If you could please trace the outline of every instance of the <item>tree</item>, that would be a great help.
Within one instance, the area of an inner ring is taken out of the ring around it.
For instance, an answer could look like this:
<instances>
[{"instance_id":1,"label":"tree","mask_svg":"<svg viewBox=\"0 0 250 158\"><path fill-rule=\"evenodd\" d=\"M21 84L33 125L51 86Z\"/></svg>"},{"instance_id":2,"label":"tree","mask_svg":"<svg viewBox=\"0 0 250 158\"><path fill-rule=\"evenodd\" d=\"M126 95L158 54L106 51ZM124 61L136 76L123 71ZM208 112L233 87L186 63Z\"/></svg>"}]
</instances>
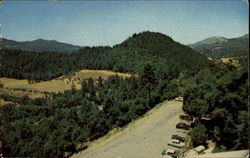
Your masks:
<instances>
[{"instance_id":1,"label":"tree","mask_svg":"<svg viewBox=\"0 0 250 158\"><path fill-rule=\"evenodd\" d=\"M192 130L190 134L191 137L193 142L194 146L199 146L197 145L205 144L208 138L208 132L205 126L200 122L198 122Z\"/></svg>"},{"instance_id":2,"label":"tree","mask_svg":"<svg viewBox=\"0 0 250 158\"><path fill-rule=\"evenodd\" d=\"M151 104L151 91L154 86L154 85L156 81L154 70L151 64L150 65L149 63L145 65L142 73L140 77L141 82L142 86L146 88L148 92L148 96L149 104Z\"/></svg>"},{"instance_id":3,"label":"tree","mask_svg":"<svg viewBox=\"0 0 250 158\"><path fill-rule=\"evenodd\" d=\"M81 93L83 97L84 95L87 91L88 89L87 84L87 80L84 79L81 83Z\"/></svg>"},{"instance_id":4,"label":"tree","mask_svg":"<svg viewBox=\"0 0 250 158\"><path fill-rule=\"evenodd\" d=\"M0 88L4 88L4 85L1 81L0 84Z\"/></svg>"}]
</instances>

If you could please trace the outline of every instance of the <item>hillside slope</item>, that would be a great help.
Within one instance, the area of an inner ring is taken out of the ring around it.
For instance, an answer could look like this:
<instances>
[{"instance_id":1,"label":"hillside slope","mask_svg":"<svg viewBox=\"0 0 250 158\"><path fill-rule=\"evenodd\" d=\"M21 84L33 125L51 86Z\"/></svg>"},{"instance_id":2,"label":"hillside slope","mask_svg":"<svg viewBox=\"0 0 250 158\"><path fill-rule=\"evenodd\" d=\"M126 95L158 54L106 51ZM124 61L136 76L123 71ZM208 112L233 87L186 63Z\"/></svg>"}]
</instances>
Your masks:
<instances>
[{"instance_id":1,"label":"hillside slope","mask_svg":"<svg viewBox=\"0 0 250 158\"><path fill-rule=\"evenodd\" d=\"M189 46L197 51L202 53L208 56L213 57L234 57L245 56L249 54L249 34L246 34L246 35L236 38L231 38L231 39L223 37L211 37L193 44L190 44Z\"/></svg>"},{"instance_id":2,"label":"hillside slope","mask_svg":"<svg viewBox=\"0 0 250 158\"><path fill-rule=\"evenodd\" d=\"M19 51L4 49L0 51L3 58L2 66L0 69L0 76L13 78L37 80L49 80L64 75L84 69L101 70L111 70L117 72L121 72L140 73L145 65L145 64L150 63L156 69L158 74L166 73L165 75L171 74L171 77L175 77L182 73L195 73L206 66L211 63L206 57L198 53L186 46L176 42L169 37L163 34L151 32L144 32L134 35L123 42L113 47L86 47L82 48L76 53L69 54L53 53L32 53L25 51ZM17 60L21 58L24 60Z\"/></svg>"}]
</instances>

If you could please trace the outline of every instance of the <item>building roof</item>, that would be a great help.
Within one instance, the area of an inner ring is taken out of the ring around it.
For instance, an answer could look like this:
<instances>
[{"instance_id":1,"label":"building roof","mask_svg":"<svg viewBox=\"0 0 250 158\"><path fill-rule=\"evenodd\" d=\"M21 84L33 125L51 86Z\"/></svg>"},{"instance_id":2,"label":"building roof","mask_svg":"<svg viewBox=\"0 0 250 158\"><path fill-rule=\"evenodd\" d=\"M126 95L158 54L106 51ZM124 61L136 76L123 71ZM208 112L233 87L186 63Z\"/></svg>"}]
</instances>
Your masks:
<instances>
[{"instance_id":1,"label":"building roof","mask_svg":"<svg viewBox=\"0 0 250 158\"><path fill-rule=\"evenodd\" d=\"M236 151L225 152L215 153L205 154L193 156L186 157L189 158L248 158L249 154L249 151L247 150L240 150Z\"/></svg>"}]
</instances>

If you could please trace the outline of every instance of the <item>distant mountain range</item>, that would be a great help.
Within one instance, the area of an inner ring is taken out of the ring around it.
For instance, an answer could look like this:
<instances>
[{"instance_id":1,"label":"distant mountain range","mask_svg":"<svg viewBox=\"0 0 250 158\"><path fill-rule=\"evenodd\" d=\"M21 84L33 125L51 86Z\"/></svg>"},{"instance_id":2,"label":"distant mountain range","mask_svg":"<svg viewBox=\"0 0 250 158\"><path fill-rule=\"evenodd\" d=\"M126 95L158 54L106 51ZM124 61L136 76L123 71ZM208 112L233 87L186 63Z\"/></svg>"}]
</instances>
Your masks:
<instances>
[{"instance_id":1,"label":"distant mountain range","mask_svg":"<svg viewBox=\"0 0 250 158\"><path fill-rule=\"evenodd\" d=\"M80 46L64 43L53 40L49 40L39 39L31 41L18 42L13 40L9 40L4 38L2 39L1 48L14 49L18 49L28 51L41 52L45 51L56 52L71 53L79 50Z\"/></svg>"},{"instance_id":2,"label":"distant mountain range","mask_svg":"<svg viewBox=\"0 0 250 158\"><path fill-rule=\"evenodd\" d=\"M190 47L204 55L216 58L225 57L244 56L249 54L249 34L236 38L231 38L231 39L223 37L210 37L201 41L188 45ZM18 42L13 40L5 39L6 38L2 39L1 48L14 49L18 49L26 51L39 52L44 52L42 51L49 52L47 51L54 52L59 52L68 53L77 52L80 48L84 48L83 47L75 45L60 42L53 40L49 40L39 39L31 41ZM155 41L152 42L155 43ZM153 43L149 44L150 45Z\"/></svg>"},{"instance_id":3,"label":"distant mountain range","mask_svg":"<svg viewBox=\"0 0 250 158\"><path fill-rule=\"evenodd\" d=\"M0 69L0 76L22 79L41 80L49 80L64 75L68 75L69 73L78 71L82 69L103 70L111 70L117 72L135 73L137 74L142 72L146 63L152 65L157 69L157 73L163 74L169 78L173 78L178 76L180 72L190 73L194 71L196 72L212 63L205 56L198 53L191 48L185 45L183 45L175 41L170 37L164 34L155 32L146 31L136 34L134 34L121 43L111 47L105 47L101 46L97 47L81 47L78 52L64 55L65 56L58 56L57 53L31 53L27 51L19 51L11 49L2 49L0 52L1 57L3 58Z\"/></svg>"},{"instance_id":4,"label":"distant mountain range","mask_svg":"<svg viewBox=\"0 0 250 158\"><path fill-rule=\"evenodd\" d=\"M201 52L201 53L211 57L232 57L245 55L249 54L249 34L246 34L246 35L236 38L215 37L211 37L201 41L197 42L193 44L187 45L199 52Z\"/></svg>"}]
</instances>

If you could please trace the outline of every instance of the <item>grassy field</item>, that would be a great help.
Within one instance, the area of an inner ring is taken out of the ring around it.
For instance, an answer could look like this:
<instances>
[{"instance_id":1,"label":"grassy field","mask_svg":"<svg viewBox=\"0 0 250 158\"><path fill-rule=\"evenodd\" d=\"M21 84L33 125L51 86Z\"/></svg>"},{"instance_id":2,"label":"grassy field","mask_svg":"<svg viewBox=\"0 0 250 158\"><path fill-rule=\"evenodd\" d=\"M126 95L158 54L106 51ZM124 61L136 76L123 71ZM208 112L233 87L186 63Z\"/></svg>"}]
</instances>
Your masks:
<instances>
[{"instance_id":1,"label":"grassy field","mask_svg":"<svg viewBox=\"0 0 250 158\"><path fill-rule=\"evenodd\" d=\"M233 63L236 67L237 66L239 65L239 61L237 59L233 58L221 58L220 61L224 62L222 63L227 63L232 62L232 65Z\"/></svg>"},{"instance_id":2,"label":"grassy field","mask_svg":"<svg viewBox=\"0 0 250 158\"><path fill-rule=\"evenodd\" d=\"M109 76L116 75L117 75L121 77L130 77L131 75L132 74L119 73L103 70L82 70L80 71L75 73L69 76L62 76L58 78L48 81L41 81L43 82L29 84L27 79L23 79L21 80L9 78L0 78L0 83L4 84L4 88L1 88L0 91L1 93L6 94L17 96L22 96L27 95L32 98L44 97L43 91L44 92L63 92L63 91L71 89L74 84L77 90L81 88L81 82L83 79L92 78L97 79L100 75L103 79L107 79Z\"/></svg>"}]
</instances>

